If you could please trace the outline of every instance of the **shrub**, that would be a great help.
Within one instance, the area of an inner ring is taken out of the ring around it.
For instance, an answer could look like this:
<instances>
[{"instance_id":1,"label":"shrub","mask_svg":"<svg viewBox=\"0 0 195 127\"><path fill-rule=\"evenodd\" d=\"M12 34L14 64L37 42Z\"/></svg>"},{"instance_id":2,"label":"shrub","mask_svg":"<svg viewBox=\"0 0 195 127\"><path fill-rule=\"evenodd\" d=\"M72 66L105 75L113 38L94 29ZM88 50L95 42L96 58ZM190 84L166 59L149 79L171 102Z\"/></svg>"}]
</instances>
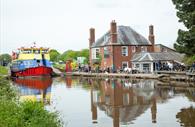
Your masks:
<instances>
[{"instance_id":1,"label":"shrub","mask_svg":"<svg viewBox=\"0 0 195 127\"><path fill-rule=\"evenodd\" d=\"M21 102L19 102L15 92L13 88L11 86L9 82L10 81L5 80L5 78L0 77L0 127L58 127L62 126L62 124L58 118L56 113L51 113L48 111L44 109L44 105L42 103L29 101Z\"/></svg>"}]
</instances>

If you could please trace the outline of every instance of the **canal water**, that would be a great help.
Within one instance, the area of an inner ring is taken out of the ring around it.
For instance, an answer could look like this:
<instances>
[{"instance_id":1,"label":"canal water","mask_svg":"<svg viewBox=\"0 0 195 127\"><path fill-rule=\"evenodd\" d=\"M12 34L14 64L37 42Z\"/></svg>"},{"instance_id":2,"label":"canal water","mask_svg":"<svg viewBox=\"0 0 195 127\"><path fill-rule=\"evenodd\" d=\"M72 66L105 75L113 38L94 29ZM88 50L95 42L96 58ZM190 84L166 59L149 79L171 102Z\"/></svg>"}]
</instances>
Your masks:
<instances>
[{"instance_id":1,"label":"canal water","mask_svg":"<svg viewBox=\"0 0 195 127\"><path fill-rule=\"evenodd\" d=\"M141 80L119 79L101 79L85 78L67 77L63 78L60 77L56 78L40 78L18 79L14 79L13 84L17 89L21 100L29 99L35 101L40 101L44 103L47 110L52 111L57 111L61 118L65 127L177 127L182 126L191 127L195 127L195 88L179 87L175 87L160 85L159 81L151 80Z\"/></svg>"}]
</instances>

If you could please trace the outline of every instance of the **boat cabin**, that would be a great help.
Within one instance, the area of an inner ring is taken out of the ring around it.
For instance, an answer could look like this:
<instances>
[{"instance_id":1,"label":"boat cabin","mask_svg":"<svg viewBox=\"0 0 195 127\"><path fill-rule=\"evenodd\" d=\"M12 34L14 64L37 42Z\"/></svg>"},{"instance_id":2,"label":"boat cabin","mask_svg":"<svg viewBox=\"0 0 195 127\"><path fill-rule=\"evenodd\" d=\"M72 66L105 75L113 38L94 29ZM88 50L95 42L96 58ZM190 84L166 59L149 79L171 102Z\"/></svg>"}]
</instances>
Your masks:
<instances>
[{"instance_id":1,"label":"boat cabin","mask_svg":"<svg viewBox=\"0 0 195 127\"><path fill-rule=\"evenodd\" d=\"M25 48L23 47L17 50L19 50L19 53L28 54L48 54L49 52L49 48L41 48L43 47L37 48Z\"/></svg>"}]
</instances>

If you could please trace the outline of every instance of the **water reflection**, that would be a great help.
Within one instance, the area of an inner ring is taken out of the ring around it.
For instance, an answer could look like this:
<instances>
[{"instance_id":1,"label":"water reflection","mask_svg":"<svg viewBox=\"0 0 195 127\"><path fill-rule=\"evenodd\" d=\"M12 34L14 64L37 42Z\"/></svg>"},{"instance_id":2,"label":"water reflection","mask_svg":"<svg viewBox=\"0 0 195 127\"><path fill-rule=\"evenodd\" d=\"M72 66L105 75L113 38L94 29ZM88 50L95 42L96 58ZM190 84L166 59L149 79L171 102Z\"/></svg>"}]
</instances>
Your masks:
<instances>
[{"instance_id":1,"label":"water reflection","mask_svg":"<svg viewBox=\"0 0 195 127\"><path fill-rule=\"evenodd\" d=\"M70 76L66 76L65 79L65 81L67 88L71 88L72 82L72 77Z\"/></svg>"},{"instance_id":2,"label":"water reflection","mask_svg":"<svg viewBox=\"0 0 195 127\"><path fill-rule=\"evenodd\" d=\"M170 85L162 85L159 81L151 80L115 79L105 79L81 78L68 76L63 78L58 77L53 79L47 78L16 79L14 83L18 88L19 92L21 95L21 99L29 99L41 101L48 105L48 110L56 109L63 117L64 123L68 122L68 126L74 127L83 126L87 126L118 127L123 125L128 126L156 126L160 127L169 126L194 126L195 103L195 88L179 87L173 87ZM53 85L51 90L51 84Z\"/></svg>"},{"instance_id":3,"label":"water reflection","mask_svg":"<svg viewBox=\"0 0 195 127\"><path fill-rule=\"evenodd\" d=\"M181 109L181 111L177 113L176 118L179 119L180 125L186 127L195 127L195 108L193 107L188 107L190 108L185 108Z\"/></svg>"},{"instance_id":4,"label":"water reflection","mask_svg":"<svg viewBox=\"0 0 195 127\"><path fill-rule=\"evenodd\" d=\"M20 95L20 99L21 101L24 100L41 101L42 102L45 104L50 104L51 89L52 79L49 77L46 77L42 78L18 78L14 80L14 85L16 85Z\"/></svg>"},{"instance_id":5,"label":"water reflection","mask_svg":"<svg viewBox=\"0 0 195 127\"><path fill-rule=\"evenodd\" d=\"M134 120L148 109L152 104L151 108L151 112L152 122L156 123L156 108L157 110L156 103L156 98L154 90L154 82L149 81L145 82L129 82L121 80L116 80L118 79L112 80L108 79L107 81L101 81L99 85L100 86L94 86L97 84L95 83L92 84L91 93L91 97L92 121L97 120L97 107L98 107L102 110L109 116L113 118L113 126L115 127L119 127L120 123L125 125L130 123L130 122ZM97 90L96 87L100 87Z\"/></svg>"},{"instance_id":6,"label":"water reflection","mask_svg":"<svg viewBox=\"0 0 195 127\"><path fill-rule=\"evenodd\" d=\"M107 80L97 81L93 81L91 85L91 105L92 119L93 123L97 123L98 116L97 109L98 108L102 111L103 111L109 116L113 119L113 127L119 127L120 125L124 125L133 124L133 121L141 115L147 110L150 109L151 113L150 115L151 119L151 123L155 124L155 123L159 122L157 120L157 103L163 103L167 102L167 100L172 98L176 94L182 90L183 89L167 88L159 87L155 81L151 80L140 81L136 80L129 80L113 79L109 79ZM193 94L187 94L191 97L192 97Z\"/></svg>"}]
</instances>

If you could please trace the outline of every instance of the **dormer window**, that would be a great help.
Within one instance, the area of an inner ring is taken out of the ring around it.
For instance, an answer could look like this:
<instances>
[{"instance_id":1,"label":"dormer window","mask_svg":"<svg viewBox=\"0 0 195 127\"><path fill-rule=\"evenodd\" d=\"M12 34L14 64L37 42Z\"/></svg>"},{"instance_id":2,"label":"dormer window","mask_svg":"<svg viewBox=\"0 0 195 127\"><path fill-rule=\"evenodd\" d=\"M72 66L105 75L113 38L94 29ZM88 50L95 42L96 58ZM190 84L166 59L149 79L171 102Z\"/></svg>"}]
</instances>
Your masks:
<instances>
[{"instance_id":1,"label":"dormer window","mask_svg":"<svg viewBox=\"0 0 195 127\"><path fill-rule=\"evenodd\" d=\"M147 47L145 46L141 46L141 52L147 52Z\"/></svg>"},{"instance_id":2,"label":"dormer window","mask_svg":"<svg viewBox=\"0 0 195 127\"><path fill-rule=\"evenodd\" d=\"M167 52L167 49L166 48L162 48L162 51L160 52Z\"/></svg>"},{"instance_id":3,"label":"dormer window","mask_svg":"<svg viewBox=\"0 0 195 127\"><path fill-rule=\"evenodd\" d=\"M122 48L121 52L122 50L122 56L128 56L128 48L129 47L125 46L120 47Z\"/></svg>"},{"instance_id":4,"label":"dormer window","mask_svg":"<svg viewBox=\"0 0 195 127\"><path fill-rule=\"evenodd\" d=\"M104 40L105 44L107 42L109 42L110 37L106 35L104 36Z\"/></svg>"}]
</instances>

